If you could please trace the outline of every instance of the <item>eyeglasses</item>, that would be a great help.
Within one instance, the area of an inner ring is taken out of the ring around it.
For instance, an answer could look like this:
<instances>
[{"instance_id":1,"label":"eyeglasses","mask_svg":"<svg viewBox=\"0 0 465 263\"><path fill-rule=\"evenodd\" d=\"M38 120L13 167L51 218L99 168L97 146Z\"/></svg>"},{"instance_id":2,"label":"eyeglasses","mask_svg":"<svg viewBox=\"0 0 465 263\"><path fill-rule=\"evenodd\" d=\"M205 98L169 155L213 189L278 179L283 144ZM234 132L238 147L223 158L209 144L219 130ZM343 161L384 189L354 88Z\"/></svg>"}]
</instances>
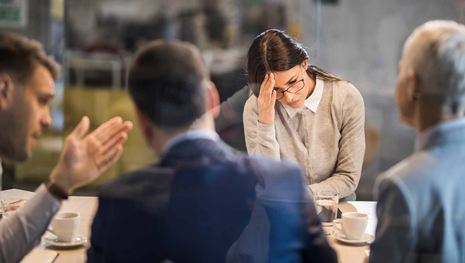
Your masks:
<instances>
[{"instance_id":1,"label":"eyeglasses","mask_svg":"<svg viewBox=\"0 0 465 263\"><path fill-rule=\"evenodd\" d=\"M280 91L278 88L274 88L277 94L276 95L276 99L279 100L283 98L286 91L287 92L292 93L296 93L303 89L305 86L303 71L301 69L302 73L302 79L294 83L287 87L284 91Z\"/></svg>"}]
</instances>

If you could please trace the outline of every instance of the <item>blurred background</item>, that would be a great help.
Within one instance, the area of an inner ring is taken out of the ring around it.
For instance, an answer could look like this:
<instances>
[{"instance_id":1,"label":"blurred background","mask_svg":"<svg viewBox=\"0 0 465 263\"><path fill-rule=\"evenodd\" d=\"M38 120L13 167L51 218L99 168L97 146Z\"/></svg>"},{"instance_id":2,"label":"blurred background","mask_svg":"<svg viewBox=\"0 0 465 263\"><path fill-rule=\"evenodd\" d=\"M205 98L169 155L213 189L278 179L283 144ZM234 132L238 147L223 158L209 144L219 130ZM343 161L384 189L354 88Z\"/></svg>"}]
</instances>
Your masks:
<instances>
[{"instance_id":1,"label":"blurred background","mask_svg":"<svg viewBox=\"0 0 465 263\"><path fill-rule=\"evenodd\" d=\"M413 130L399 123L394 96L397 71L404 41L417 26L431 19L447 19L465 23L465 0L169 0L0 0L0 30L20 33L43 43L46 51L62 65L62 79L56 84L57 94L52 106L53 127L39 141L31 160L24 164L4 163L3 188L35 189L49 174L58 160L64 138L84 115L90 116L93 129L114 115L135 122L136 127L130 134L121 160L90 186L74 192L78 194L94 194L98 185L123 173L157 161L157 157L147 147L138 128L132 103L126 93L127 69L133 53L146 42L156 39L175 39L192 42L200 48L211 71L211 76L219 91L222 103L222 112L216 123L220 136L234 148L245 151L245 142L242 121L242 110L249 93L246 86L245 55L254 37L270 27L284 30L307 48L313 64L320 66L352 82L363 95L366 107L366 138L367 148L360 184L357 190L358 200L371 200L374 182L378 175L413 152L415 135Z\"/></svg>"}]
</instances>

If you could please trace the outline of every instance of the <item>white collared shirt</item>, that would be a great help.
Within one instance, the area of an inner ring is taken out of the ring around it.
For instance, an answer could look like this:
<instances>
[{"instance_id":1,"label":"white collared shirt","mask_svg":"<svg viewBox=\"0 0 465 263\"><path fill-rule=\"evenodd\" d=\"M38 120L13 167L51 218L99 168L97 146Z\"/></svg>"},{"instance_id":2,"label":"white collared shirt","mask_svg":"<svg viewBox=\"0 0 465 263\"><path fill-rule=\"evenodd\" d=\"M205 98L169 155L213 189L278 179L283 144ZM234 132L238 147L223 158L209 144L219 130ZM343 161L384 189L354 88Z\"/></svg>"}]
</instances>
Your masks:
<instances>
[{"instance_id":1,"label":"white collared shirt","mask_svg":"<svg viewBox=\"0 0 465 263\"><path fill-rule=\"evenodd\" d=\"M9 216L7 220L3 219L0 223L0 262L18 262L37 245L40 243L41 237L44 233L51 220L61 207L61 204L48 190L43 183L37 189L34 196L27 201L17 212ZM1 161L0 159L0 181L2 176Z\"/></svg>"},{"instance_id":2,"label":"white collared shirt","mask_svg":"<svg viewBox=\"0 0 465 263\"><path fill-rule=\"evenodd\" d=\"M297 109L292 108L284 104L282 104L288 114L290 118L294 117L297 113L308 108L309 109L314 113L316 113L318 107L322 97L324 88L324 81L321 79L316 78L316 83L315 88L311 95L306 99L303 106Z\"/></svg>"},{"instance_id":3,"label":"white collared shirt","mask_svg":"<svg viewBox=\"0 0 465 263\"><path fill-rule=\"evenodd\" d=\"M303 106L297 109L292 108L284 104L282 104L289 116L289 119L291 119L298 113L308 109L314 113L316 113L318 107L323 95L324 87L324 81L317 78L316 83L314 90L310 96L306 99ZM301 121L297 121L296 126L296 130L300 136L303 143L305 140L305 124Z\"/></svg>"}]
</instances>

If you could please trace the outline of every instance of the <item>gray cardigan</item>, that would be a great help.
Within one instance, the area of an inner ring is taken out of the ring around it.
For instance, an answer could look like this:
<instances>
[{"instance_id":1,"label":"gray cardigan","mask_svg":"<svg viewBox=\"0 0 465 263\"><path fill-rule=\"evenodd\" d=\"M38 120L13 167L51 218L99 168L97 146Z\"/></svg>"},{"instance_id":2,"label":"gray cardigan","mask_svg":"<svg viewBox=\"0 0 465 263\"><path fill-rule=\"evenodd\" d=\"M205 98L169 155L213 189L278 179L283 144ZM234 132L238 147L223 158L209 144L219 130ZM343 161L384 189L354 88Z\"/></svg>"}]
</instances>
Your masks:
<instances>
[{"instance_id":1,"label":"gray cardigan","mask_svg":"<svg viewBox=\"0 0 465 263\"><path fill-rule=\"evenodd\" d=\"M246 103L244 110L244 124L246 143L249 154L267 156L279 160L284 159L299 163L306 175L307 183L311 192L332 191L339 193L339 197L348 200L355 200L354 193L359 181L365 149L364 125L365 115L363 98L357 89L350 83L346 81L325 81L323 94L316 113L308 109L301 111L291 118L280 102L276 102L275 109L275 125L265 125L258 122L258 109L256 96L251 96ZM306 131L304 142L300 137L297 130L301 124Z\"/></svg>"}]
</instances>

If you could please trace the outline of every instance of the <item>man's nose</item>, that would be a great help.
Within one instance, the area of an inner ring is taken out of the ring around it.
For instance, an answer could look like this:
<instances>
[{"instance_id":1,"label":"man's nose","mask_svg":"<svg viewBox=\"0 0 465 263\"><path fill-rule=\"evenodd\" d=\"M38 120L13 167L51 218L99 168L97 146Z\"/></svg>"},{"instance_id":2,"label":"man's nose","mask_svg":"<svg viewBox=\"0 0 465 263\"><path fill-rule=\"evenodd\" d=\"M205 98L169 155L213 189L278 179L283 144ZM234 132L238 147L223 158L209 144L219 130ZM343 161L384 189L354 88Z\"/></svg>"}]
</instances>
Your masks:
<instances>
[{"instance_id":1,"label":"man's nose","mask_svg":"<svg viewBox=\"0 0 465 263\"><path fill-rule=\"evenodd\" d=\"M50 110L48 110L47 113L42 120L42 121L41 125L46 128L50 128L52 126L53 122L51 117Z\"/></svg>"}]
</instances>

